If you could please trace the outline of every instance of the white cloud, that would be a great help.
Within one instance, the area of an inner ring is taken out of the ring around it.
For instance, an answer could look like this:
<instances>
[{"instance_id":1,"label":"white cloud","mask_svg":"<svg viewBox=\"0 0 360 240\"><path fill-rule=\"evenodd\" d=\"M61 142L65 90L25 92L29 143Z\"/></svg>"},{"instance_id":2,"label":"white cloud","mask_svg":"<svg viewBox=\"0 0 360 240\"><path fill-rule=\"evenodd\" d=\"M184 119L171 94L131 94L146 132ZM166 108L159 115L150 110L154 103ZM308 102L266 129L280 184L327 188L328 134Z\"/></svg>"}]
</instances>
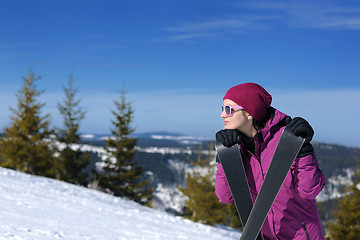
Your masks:
<instances>
[{"instance_id":1,"label":"white cloud","mask_svg":"<svg viewBox=\"0 0 360 240\"><path fill-rule=\"evenodd\" d=\"M360 6L344 6L333 3L335 2L323 1L317 2L303 1L291 2L287 1L269 2L247 1L234 5L241 10L245 10L247 14L236 14L224 16L215 16L198 18L197 20L182 22L175 26L163 29L173 35L168 38L171 40L178 41L202 39L212 39L224 37L231 35L236 35L243 34L255 31L260 31L278 28L275 24L279 24L293 28L307 28L330 29L343 29L360 30Z\"/></svg>"},{"instance_id":2,"label":"white cloud","mask_svg":"<svg viewBox=\"0 0 360 240\"><path fill-rule=\"evenodd\" d=\"M230 17L222 18L211 18L203 19L195 21L183 22L177 26L165 28L164 30L172 34L173 34L169 39L179 41L185 38L186 40L193 39L211 39L220 38L229 35L236 35L243 34L250 31L268 29L267 24L265 24L266 20L271 20L278 19L278 16L272 15L265 16L259 15L252 15L246 14L244 15L238 15Z\"/></svg>"},{"instance_id":3,"label":"white cloud","mask_svg":"<svg viewBox=\"0 0 360 240\"><path fill-rule=\"evenodd\" d=\"M231 31L234 29L239 29L247 27L255 22L254 19L246 19L242 18L244 19L225 19L213 20L194 22L181 23L180 26L165 29L165 30L175 32L196 32L227 31L225 30Z\"/></svg>"},{"instance_id":4,"label":"white cloud","mask_svg":"<svg viewBox=\"0 0 360 240\"><path fill-rule=\"evenodd\" d=\"M276 13L281 15L283 22L291 27L315 28L330 29L347 29L360 30L360 6L343 6L338 4L341 2L335 3L332 1L306 1L292 2L286 1L258 2L250 1L238 6L255 10L264 9L268 11L276 11Z\"/></svg>"}]
</instances>

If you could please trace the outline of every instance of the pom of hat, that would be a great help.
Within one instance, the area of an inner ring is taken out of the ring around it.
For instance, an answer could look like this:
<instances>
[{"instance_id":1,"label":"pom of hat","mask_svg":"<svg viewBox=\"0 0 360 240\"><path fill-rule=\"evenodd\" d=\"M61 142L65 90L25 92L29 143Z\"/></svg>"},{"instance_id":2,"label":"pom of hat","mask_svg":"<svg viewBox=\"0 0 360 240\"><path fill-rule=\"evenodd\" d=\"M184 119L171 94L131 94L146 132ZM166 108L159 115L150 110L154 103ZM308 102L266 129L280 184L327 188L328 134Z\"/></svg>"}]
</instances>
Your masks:
<instances>
[{"instance_id":1,"label":"pom of hat","mask_svg":"<svg viewBox=\"0 0 360 240\"><path fill-rule=\"evenodd\" d=\"M267 109L270 107L272 101L272 97L264 88L259 85L255 83L243 83L245 84L240 84L233 87L228 90L223 98L223 100L227 99L231 100L237 104L245 109L245 111L249 113L255 120L260 121L266 116Z\"/></svg>"}]
</instances>

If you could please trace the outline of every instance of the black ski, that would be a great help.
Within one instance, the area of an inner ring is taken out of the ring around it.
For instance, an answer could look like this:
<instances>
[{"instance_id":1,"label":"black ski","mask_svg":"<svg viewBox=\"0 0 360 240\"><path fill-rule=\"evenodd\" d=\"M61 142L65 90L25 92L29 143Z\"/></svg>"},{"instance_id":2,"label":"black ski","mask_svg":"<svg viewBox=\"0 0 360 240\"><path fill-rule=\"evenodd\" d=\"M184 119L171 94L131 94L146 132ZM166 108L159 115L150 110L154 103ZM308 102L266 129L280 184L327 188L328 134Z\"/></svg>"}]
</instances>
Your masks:
<instances>
[{"instance_id":1,"label":"black ski","mask_svg":"<svg viewBox=\"0 0 360 240\"><path fill-rule=\"evenodd\" d=\"M271 163L268 170L263 183L254 204L244 228L240 240L254 240L259 233L269 211L292 164L299 152L304 142L304 139L297 137L289 130L285 128L280 138Z\"/></svg>"},{"instance_id":2,"label":"black ski","mask_svg":"<svg viewBox=\"0 0 360 240\"><path fill-rule=\"evenodd\" d=\"M253 203L249 188L243 163L239 148L237 144L229 148L225 147L221 143L217 141L215 147L221 164L222 164L226 178L232 194L237 211L243 226L245 226L252 208L253 207ZM257 240L262 240L261 234L259 234Z\"/></svg>"}]
</instances>

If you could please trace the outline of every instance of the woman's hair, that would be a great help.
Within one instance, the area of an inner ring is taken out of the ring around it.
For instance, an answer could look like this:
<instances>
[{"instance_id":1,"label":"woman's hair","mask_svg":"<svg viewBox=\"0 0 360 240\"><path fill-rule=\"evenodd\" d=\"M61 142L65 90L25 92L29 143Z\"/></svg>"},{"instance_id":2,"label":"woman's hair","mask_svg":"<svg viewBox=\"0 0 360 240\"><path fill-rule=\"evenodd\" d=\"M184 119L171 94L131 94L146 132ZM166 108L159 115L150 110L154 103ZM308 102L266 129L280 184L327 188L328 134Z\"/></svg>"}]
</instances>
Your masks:
<instances>
[{"instance_id":1,"label":"woman's hair","mask_svg":"<svg viewBox=\"0 0 360 240\"><path fill-rule=\"evenodd\" d=\"M266 114L264 118L260 121L257 121L254 117L253 120L253 126L257 131L265 127L267 121L268 122L271 118L272 120L275 114L275 109L272 107L268 107L270 108L267 108Z\"/></svg>"}]
</instances>

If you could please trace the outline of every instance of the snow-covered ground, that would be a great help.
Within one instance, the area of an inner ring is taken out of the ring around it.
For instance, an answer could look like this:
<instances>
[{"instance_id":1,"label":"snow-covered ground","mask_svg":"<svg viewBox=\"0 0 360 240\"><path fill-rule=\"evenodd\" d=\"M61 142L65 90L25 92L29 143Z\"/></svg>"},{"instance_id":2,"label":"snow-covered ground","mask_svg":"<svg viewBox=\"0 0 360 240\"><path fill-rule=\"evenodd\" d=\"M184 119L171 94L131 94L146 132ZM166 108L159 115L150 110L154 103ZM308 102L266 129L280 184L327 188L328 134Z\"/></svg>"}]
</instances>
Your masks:
<instances>
[{"instance_id":1,"label":"snow-covered ground","mask_svg":"<svg viewBox=\"0 0 360 240\"><path fill-rule=\"evenodd\" d=\"M46 178L30 175L7 169L0 168L0 240L54 240L58 239L75 240L91 240L96 239L107 240L144 239L155 240L159 239L168 240L180 239L199 240L217 239L222 240L239 239L241 233L235 230L224 228L217 228L192 222L179 217L175 217L163 212L142 206L137 203L89 189Z\"/></svg>"}]
</instances>

